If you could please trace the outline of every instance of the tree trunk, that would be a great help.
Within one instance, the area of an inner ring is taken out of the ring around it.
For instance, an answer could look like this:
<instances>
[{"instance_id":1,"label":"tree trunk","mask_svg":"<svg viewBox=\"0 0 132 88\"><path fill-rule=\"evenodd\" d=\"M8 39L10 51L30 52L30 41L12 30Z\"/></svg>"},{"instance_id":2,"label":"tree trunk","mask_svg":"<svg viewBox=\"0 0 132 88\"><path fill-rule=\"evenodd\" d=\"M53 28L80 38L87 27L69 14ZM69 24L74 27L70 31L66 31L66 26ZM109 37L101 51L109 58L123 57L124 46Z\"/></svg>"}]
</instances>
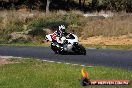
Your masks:
<instances>
[{"instance_id":1,"label":"tree trunk","mask_svg":"<svg viewBox=\"0 0 132 88\"><path fill-rule=\"evenodd\" d=\"M47 0L46 10L46 14L50 13L49 12L49 10L50 0Z\"/></svg>"},{"instance_id":2,"label":"tree trunk","mask_svg":"<svg viewBox=\"0 0 132 88\"><path fill-rule=\"evenodd\" d=\"M69 11L69 4L70 0L67 0L67 8Z\"/></svg>"},{"instance_id":3,"label":"tree trunk","mask_svg":"<svg viewBox=\"0 0 132 88\"><path fill-rule=\"evenodd\" d=\"M81 0L79 0L79 5L81 8Z\"/></svg>"},{"instance_id":4,"label":"tree trunk","mask_svg":"<svg viewBox=\"0 0 132 88\"><path fill-rule=\"evenodd\" d=\"M95 10L96 10L99 2L97 1L99 0L92 0L92 9Z\"/></svg>"},{"instance_id":5,"label":"tree trunk","mask_svg":"<svg viewBox=\"0 0 132 88\"><path fill-rule=\"evenodd\" d=\"M85 0L83 0L83 5L82 5L84 13L86 11L85 4Z\"/></svg>"},{"instance_id":6,"label":"tree trunk","mask_svg":"<svg viewBox=\"0 0 132 88\"><path fill-rule=\"evenodd\" d=\"M83 8L85 5L85 0L83 0Z\"/></svg>"}]
</instances>

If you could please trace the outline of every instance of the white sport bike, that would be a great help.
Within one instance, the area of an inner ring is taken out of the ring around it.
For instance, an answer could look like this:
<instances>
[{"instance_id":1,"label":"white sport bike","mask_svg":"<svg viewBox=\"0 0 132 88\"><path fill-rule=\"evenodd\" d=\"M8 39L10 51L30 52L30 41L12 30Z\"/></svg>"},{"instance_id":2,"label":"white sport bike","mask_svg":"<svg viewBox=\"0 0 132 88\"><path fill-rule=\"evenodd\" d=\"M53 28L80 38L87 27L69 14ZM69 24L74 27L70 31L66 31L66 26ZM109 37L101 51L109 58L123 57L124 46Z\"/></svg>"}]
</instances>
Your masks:
<instances>
[{"instance_id":1,"label":"white sport bike","mask_svg":"<svg viewBox=\"0 0 132 88\"><path fill-rule=\"evenodd\" d=\"M52 36L51 38L52 34L50 34L46 35L46 39L45 37L46 41L48 41L52 42L51 45L51 49L57 54L67 54L72 52L73 53L81 55L86 55L86 51L84 47L80 44L79 45L78 38L75 34L70 33L66 33L65 36L65 38L61 37L64 39L64 43L63 44L59 44L59 47L57 42L53 42L52 40Z\"/></svg>"}]
</instances>

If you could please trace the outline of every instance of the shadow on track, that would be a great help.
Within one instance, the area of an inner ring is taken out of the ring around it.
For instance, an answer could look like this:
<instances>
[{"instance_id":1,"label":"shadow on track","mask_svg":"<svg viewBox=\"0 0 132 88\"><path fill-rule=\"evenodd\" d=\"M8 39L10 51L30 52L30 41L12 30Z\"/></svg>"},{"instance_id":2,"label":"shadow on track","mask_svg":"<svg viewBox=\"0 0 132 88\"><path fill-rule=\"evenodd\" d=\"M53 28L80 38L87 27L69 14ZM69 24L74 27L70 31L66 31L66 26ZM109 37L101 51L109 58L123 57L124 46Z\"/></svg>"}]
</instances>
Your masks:
<instances>
[{"instance_id":1,"label":"shadow on track","mask_svg":"<svg viewBox=\"0 0 132 88\"><path fill-rule=\"evenodd\" d=\"M84 54L80 54L73 52L68 52L59 54L57 55L82 55ZM84 55L85 56L88 54Z\"/></svg>"}]
</instances>

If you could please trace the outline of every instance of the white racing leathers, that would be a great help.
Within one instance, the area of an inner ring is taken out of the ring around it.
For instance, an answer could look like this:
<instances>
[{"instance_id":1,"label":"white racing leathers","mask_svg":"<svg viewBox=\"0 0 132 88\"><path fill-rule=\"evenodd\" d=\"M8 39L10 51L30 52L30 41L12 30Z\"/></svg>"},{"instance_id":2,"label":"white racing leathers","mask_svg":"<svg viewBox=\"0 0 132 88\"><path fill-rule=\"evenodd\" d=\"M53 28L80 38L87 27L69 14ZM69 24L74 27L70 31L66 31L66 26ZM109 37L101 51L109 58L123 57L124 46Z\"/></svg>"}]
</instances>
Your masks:
<instances>
[{"instance_id":1,"label":"white racing leathers","mask_svg":"<svg viewBox=\"0 0 132 88\"><path fill-rule=\"evenodd\" d=\"M63 37L59 38L61 37L56 37L56 41L61 44L63 44L66 39L66 37Z\"/></svg>"}]
</instances>

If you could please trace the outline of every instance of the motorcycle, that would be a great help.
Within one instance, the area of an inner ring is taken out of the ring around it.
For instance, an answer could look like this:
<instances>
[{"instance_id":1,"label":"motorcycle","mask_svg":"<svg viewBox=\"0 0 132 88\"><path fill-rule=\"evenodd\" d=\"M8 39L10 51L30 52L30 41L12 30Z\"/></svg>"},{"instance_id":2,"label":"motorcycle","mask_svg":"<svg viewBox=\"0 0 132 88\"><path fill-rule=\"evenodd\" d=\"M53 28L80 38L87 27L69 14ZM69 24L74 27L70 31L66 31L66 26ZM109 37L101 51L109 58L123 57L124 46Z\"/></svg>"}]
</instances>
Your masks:
<instances>
[{"instance_id":1,"label":"motorcycle","mask_svg":"<svg viewBox=\"0 0 132 88\"><path fill-rule=\"evenodd\" d=\"M52 34L50 34L46 35L45 39L47 40L45 41L49 41L52 42L51 45L51 49L57 54L66 54L72 52L76 54L82 55L86 55L86 50L80 43L79 45L78 37L74 34L70 33L66 33L65 36L65 38L62 37L64 41L64 43L63 44L59 44L59 47L57 42L53 42L52 36Z\"/></svg>"}]
</instances>

